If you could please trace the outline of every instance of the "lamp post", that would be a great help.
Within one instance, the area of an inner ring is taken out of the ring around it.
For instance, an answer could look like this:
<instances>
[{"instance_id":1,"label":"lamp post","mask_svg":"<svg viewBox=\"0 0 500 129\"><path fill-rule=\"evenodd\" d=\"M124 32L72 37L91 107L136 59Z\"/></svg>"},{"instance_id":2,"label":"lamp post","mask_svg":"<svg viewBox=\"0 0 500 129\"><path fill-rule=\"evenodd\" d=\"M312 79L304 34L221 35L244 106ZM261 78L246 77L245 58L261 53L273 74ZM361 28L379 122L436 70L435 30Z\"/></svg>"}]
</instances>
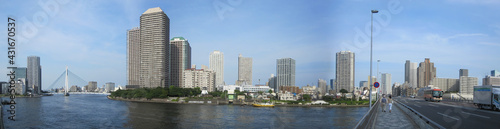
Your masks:
<instances>
[{"instance_id":1,"label":"lamp post","mask_svg":"<svg viewBox=\"0 0 500 129\"><path fill-rule=\"evenodd\" d=\"M373 34L373 15L374 13L378 13L378 10L371 10L371 38L370 53L370 80L372 76L372 56L373 40L372 36ZM370 83L369 102L370 108L372 108L372 90L373 84L371 83L374 83L370 81L371 85Z\"/></svg>"}]
</instances>

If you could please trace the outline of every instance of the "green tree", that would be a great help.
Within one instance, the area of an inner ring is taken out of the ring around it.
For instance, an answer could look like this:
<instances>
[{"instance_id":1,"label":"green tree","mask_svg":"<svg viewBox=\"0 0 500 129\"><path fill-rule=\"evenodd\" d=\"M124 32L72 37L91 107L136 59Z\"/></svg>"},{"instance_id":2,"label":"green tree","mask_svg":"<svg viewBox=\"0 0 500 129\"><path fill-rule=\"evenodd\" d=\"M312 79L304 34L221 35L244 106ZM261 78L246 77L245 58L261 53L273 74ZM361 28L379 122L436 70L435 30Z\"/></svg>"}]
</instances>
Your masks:
<instances>
[{"instance_id":1,"label":"green tree","mask_svg":"<svg viewBox=\"0 0 500 129\"><path fill-rule=\"evenodd\" d=\"M333 96L323 96L323 100L326 101L333 101Z\"/></svg>"},{"instance_id":2,"label":"green tree","mask_svg":"<svg viewBox=\"0 0 500 129\"><path fill-rule=\"evenodd\" d=\"M269 90L268 93L272 93L272 90Z\"/></svg>"},{"instance_id":3,"label":"green tree","mask_svg":"<svg viewBox=\"0 0 500 129\"><path fill-rule=\"evenodd\" d=\"M306 101L311 101L311 96L307 94L303 94L305 95L302 95L303 100Z\"/></svg>"}]
</instances>

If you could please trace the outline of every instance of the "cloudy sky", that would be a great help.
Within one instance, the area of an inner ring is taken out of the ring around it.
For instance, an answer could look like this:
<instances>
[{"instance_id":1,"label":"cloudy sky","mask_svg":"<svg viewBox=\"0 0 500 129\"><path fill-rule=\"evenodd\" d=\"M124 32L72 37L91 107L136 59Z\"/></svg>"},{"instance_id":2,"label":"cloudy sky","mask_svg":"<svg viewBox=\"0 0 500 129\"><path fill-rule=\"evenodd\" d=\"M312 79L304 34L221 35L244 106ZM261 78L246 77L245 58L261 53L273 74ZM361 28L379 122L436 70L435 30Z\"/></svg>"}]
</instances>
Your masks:
<instances>
[{"instance_id":1,"label":"cloudy sky","mask_svg":"<svg viewBox=\"0 0 500 129\"><path fill-rule=\"evenodd\" d=\"M327 80L335 78L335 53L344 50L355 52L355 86L361 81L367 80L369 73L369 62L370 10L375 9L381 11L374 15L374 35L373 39L374 77L377 69L376 59L380 59L379 72L392 74L392 82L404 82L404 61L421 62L428 58L435 63L438 78L458 78L458 70L462 68L469 69L469 76L481 78L491 70L500 68L500 14L500 2L489 0L477 2L471 0L419 1L412 0L356 1L297 1L279 0L275 1L255 0L239 0L159 1L155 0L145 1L125 1L121 0L109 1L88 0L66 1L45 0L32 2L1 0L0 10L0 18L4 18L0 26L0 41L6 41L6 20L8 16L16 18L17 22L18 43L16 48L17 54L17 65L25 68L27 56L34 55L41 57L43 89L48 88L68 66L71 71L87 81L97 81L99 86L109 82L114 82L118 85L126 85L126 33L128 29L139 26L139 16L149 8L161 7L170 19L170 37L181 36L189 40L192 48L192 63L198 65L208 65L209 53L215 50L223 51L225 58L225 82L232 85L237 79L237 54L253 58L253 84L265 83L271 75L276 73L276 59L290 57L296 60L296 86L317 85L318 78ZM7 80L7 45L2 42L0 57L4 57L0 64L0 80Z\"/></svg>"}]
</instances>

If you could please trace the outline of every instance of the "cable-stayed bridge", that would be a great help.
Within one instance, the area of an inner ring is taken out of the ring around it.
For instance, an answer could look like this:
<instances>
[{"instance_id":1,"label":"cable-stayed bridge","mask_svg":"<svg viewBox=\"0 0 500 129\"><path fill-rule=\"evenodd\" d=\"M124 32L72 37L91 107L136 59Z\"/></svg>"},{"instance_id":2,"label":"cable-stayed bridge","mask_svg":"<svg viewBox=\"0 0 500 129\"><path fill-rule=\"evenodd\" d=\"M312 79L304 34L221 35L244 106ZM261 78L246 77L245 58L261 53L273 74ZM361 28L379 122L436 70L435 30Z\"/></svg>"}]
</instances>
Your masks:
<instances>
[{"instance_id":1,"label":"cable-stayed bridge","mask_svg":"<svg viewBox=\"0 0 500 129\"><path fill-rule=\"evenodd\" d=\"M69 70L68 71L68 86L69 88L74 85L81 87L83 87L89 83L83 79ZM64 70L58 78L48 87L47 86L45 90L47 90L59 88L64 88L65 86L65 78L66 70Z\"/></svg>"}]
</instances>

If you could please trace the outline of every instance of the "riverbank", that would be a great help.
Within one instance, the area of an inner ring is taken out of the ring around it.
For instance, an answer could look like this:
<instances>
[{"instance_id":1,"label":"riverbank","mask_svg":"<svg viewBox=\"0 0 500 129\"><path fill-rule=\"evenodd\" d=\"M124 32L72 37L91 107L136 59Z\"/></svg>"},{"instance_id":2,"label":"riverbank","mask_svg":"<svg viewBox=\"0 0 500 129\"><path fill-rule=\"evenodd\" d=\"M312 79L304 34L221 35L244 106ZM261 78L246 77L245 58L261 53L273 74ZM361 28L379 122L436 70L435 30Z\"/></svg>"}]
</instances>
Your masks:
<instances>
[{"instance_id":1,"label":"riverbank","mask_svg":"<svg viewBox=\"0 0 500 129\"><path fill-rule=\"evenodd\" d=\"M241 106L247 105L251 106L254 102L240 102L236 101L232 103L230 103L226 100L211 99L205 100L190 100L186 101L184 100L188 97L175 97L167 98L163 99L155 98L149 100L144 98L136 99L127 99L119 97L115 97L107 96L107 98L111 100L124 101L136 102L147 103L162 103L183 104L197 104L218 105L226 105L230 104L235 105L243 105ZM275 106L280 107L367 107L370 105L354 105L338 104L340 105L334 104L315 105L311 105L289 104L275 104Z\"/></svg>"}]
</instances>

